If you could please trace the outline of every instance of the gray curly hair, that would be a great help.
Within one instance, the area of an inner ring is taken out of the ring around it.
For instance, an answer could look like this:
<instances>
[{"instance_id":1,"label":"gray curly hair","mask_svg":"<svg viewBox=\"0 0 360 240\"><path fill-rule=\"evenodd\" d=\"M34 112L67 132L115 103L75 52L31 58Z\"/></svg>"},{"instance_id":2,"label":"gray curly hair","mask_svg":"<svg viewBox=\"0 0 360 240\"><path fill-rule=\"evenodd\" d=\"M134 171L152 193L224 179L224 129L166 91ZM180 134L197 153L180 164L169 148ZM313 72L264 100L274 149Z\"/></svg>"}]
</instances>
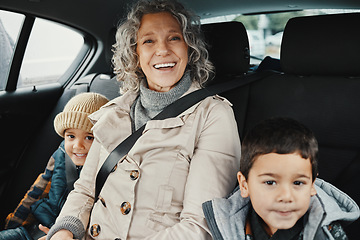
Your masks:
<instances>
[{"instance_id":1,"label":"gray curly hair","mask_svg":"<svg viewBox=\"0 0 360 240\"><path fill-rule=\"evenodd\" d=\"M189 57L187 69L191 71L193 82L197 82L199 86L203 86L210 76L214 68L208 57L208 52L200 30L200 20L198 16L185 9L183 5L174 0L139 0L129 12L126 20L118 27L116 35L116 42L113 46L113 50L114 54L112 58L112 63L114 67L114 72L118 81L123 81L121 88L121 92L123 93L129 90L136 92L139 91L140 79L145 78L143 71L139 67L139 58L136 52L137 42L137 35L140 25L142 17L146 14L165 12L169 12L179 23L181 27L184 39L189 48Z\"/></svg>"}]
</instances>

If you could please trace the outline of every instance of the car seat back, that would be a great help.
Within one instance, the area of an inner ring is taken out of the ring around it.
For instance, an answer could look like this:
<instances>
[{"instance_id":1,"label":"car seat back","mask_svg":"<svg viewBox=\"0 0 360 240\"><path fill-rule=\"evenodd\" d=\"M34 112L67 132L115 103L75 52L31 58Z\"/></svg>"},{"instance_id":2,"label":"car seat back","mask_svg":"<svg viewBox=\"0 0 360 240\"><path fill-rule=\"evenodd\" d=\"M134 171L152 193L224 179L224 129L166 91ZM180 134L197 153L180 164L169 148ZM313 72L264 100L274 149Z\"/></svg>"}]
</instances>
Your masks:
<instances>
[{"instance_id":1,"label":"car seat back","mask_svg":"<svg viewBox=\"0 0 360 240\"><path fill-rule=\"evenodd\" d=\"M281 45L281 63L283 71L289 74L293 74L307 76L311 75L324 76L332 76L355 77L360 75L360 69L358 66L360 51L360 31L358 27L359 19L359 13L349 13L347 14L337 14L316 16L298 17L289 20L284 30L283 41Z\"/></svg>"},{"instance_id":2,"label":"car seat back","mask_svg":"<svg viewBox=\"0 0 360 240\"><path fill-rule=\"evenodd\" d=\"M280 60L283 73L276 73L244 87L222 94L234 104L234 110L237 117L240 136L243 137L257 122L270 117L291 117L301 122L313 130L319 143L319 177L333 184L353 198L359 205L360 201L360 194L358 186L360 179L360 127L359 123L360 115L360 70L358 66L358 59L360 55L360 44L359 31L357 26L360 21L360 13L301 17L289 20L284 31ZM356 239L359 220L345 229L350 239Z\"/></svg>"},{"instance_id":3,"label":"car seat back","mask_svg":"<svg viewBox=\"0 0 360 240\"><path fill-rule=\"evenodd\" d=\"M244 25L240 22L226 22L224 23L214 23L202 25L202 30L204 34L204 38L208 45L209 58L215 66L215 79L210 83L212 84L239 76L244 75L249 69L250 54L249 51L249 43L247 33Z\"/></svg>"}]
</instances>

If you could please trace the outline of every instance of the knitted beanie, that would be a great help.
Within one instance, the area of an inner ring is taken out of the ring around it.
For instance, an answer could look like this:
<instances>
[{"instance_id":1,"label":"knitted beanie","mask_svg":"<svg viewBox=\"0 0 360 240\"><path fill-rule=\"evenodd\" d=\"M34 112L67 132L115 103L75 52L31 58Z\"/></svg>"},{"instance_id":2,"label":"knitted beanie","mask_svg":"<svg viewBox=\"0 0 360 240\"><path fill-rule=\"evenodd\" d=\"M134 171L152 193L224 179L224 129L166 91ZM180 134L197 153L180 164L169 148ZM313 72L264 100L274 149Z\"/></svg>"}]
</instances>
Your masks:
<instances>
[{"instance_id":1,"label":"knitted beanie","mask_svg":"<svg viewBox=\"0 0 360 240\"><path fill-rule=\"evenodd\" d=\"M89 115L96 111L100 109L100 107L107 103L108 99L104 96L100 94L91 92L85 92L77 95L70 99L64 108L62 112L57 115L54 120L54 127L57 134L64 138L64 131L71 128L83 130L87 132L92 132L91 129L93 125L88 118Z\"/></svg>"}]
</instances>

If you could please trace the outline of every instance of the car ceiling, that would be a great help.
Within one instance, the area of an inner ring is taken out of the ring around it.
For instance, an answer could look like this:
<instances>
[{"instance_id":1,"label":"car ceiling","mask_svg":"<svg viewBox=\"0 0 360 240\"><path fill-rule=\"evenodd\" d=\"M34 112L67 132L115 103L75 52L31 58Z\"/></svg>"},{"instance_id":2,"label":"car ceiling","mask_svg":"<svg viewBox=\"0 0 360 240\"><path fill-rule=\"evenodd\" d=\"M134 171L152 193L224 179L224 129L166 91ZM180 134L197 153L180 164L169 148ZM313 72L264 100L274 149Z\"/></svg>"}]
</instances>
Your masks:
<instances>
[{"instance_id":1,"label":"car ceiling","mask_svg":"<svg viewBox=\"0 0 360 240\"><path fill-rule=\"evenodd\" d=\"M32 0L0 0L0 7L1 9L28 13L67 24L87 32L99 39L102 39L109 34L110 30L115 27L127 11L129 5L133 0L130 1L118 0ZM188 7L194 10L201 18L218 16L227 14L240 13L245 13L249 14L262 12L283 11L317 8L325 8L329 9L334 8L360 8L360 1L356 0L299 0L295 1L289 0L179 0Z\"/></svg>"}]
</instances>

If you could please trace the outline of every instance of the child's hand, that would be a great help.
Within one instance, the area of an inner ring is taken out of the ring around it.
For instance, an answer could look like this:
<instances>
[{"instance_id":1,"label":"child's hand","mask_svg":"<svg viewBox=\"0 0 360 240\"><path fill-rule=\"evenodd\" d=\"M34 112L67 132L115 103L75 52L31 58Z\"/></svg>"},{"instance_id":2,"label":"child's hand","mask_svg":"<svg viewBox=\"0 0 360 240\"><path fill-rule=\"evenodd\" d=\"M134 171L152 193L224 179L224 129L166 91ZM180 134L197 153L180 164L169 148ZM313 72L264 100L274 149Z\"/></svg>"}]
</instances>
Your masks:
<instances>
[{"instance_id":1,"label":"child's hand","mask_svg":"<svg viewBox=\"0 0 360 240\"><path fill-rule=\"evenodd\" d=\"M46 234L49 232L49 228L46 227L40 224L38 225L40 226L38 226L40 230L44 232ZM46 235L38 239L39 240L46 240L47 235L46 237Z\"/></svg>"},{"instance_id":2,"label":"child's hand","mask_svg":"<svg viewBox=\"0 0 360 240\"><path fill-rule=\"evenodd\" d=\"M38 225L40 226L38 226L40 230L44 232L46 234L48 234L49 230L50 229L46 227L41 224Z\"/></svg>"}]
</instances>

